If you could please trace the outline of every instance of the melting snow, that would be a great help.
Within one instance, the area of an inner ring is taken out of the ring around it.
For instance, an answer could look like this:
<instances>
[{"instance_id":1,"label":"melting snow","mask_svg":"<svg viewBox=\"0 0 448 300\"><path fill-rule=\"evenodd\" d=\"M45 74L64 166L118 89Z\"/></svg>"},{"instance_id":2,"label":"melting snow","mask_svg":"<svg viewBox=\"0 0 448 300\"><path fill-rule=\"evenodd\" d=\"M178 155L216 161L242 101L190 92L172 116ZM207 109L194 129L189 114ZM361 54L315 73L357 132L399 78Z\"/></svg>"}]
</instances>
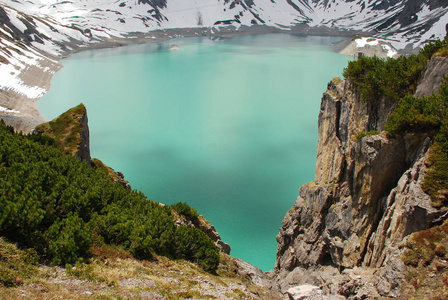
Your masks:
<instances>
[{"instance_id":1,"label":"melting snow","mask_svg":"<svg viewBox=\"0 0 448 300\"><path fill-rule=\"evenodd\" d=\"M363 38L357 39L355 41L357 45L358 48L365 47L367 45L374 46L379 44L379 41L376 39L364 37Z\"/></svg>"},{"instance_id":2,"label":"melting snow","mask_svg":"<svg viewBox=\"0 0 448 300\"><path fill-rule=\"evenodd\" d=\"M379 39L368 37L361 37L363 38L355 39L357 49L358 48L362 48L368 45L369 46L375 46L380 45L383 50L387 52L387 56L390 57L394 57L398 52L389 45L387 41L383 39Z\"/></svg>"},{"instance_id":3,"label":"melting snow","mask_svg":"<svg viewBox=\"0 0 448 300\"><path fill-rule=\"evenodd\" d=\"M21 112L13 109L10 109L0 106L0 112L7 113L19 114Z\"/></svg>"},{"instance_id":4,"label":"melting snow","mask_svg":"<svg viewBox=\"0 0 448 300\"><path fill-rule=\"evenodd\" d=\"M41 97L47 90L41 88L36 86L30 86L23 84L25 83L14 74L16 70L14 66L10 64L6 65L1 63L0 68L0 76L2 79L0 82L0 89L7 91L13 91L26 96L31 99L36 99Z\"/></svg>"}]
</instances>

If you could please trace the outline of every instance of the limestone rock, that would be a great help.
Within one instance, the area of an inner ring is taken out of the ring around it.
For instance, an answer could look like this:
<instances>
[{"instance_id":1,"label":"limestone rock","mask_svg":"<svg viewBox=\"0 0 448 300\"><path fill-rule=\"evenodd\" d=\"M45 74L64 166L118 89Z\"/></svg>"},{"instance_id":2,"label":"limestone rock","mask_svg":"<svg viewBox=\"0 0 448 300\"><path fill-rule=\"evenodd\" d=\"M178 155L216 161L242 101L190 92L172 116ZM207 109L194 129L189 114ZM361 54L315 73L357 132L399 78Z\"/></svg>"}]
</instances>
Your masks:
<instances>
[{"instance_id":1,"label":"limestone rock","mask_svg":"<svg viewBox=\"0 0 448 300\"><path fill-rule=\"evenodd\" d=\"M434 137L429 133L407 133L391 138L381 131L396 105L379 99L370 103L364 102L349 88L352 83L336 80L329 83L327 91L323 95L319 117L319 134L315 180L301 187L296 201L283 220L277 239L278 245L275 271L283 293L297 286L308 285L319 286L324 295L338 295L352 299L369 299L398 296L406 268L399 256L402 252L401 245L411 233L429 228L447 216L447 209L433 207L430 198L421 187L426 171L426 158ZM444 73L448 73L448 59L434 57L428 64L417 90L423 96L437 91ZM355 138L359 132L380 131L380 134Z\"/></svg>"},{"instance_id":2,"label":"limestone rock","mask_svg":"<svg viewBox=\"0 0 448 300\"><path fill-rule=\"evenodd\" d=\"M199 221L198 228L202 231L215 242L216 245L220 248L222 253L230 254L231 249L230 245L222 241L221 238L220 234L216 231L215 227L207 220L202 216L200 215L198 219L199 219Z\"/></svg>"},{"instance_id":3,"label":"limestone rock","mask_svg":"<svg viewBox=\"0 0 448 300\"><path fill-rule=\"evenodd\" d=\"M261 269L257 268L249 263L237 258L231 258L234 262L236 267L235 271L242 277L248 279L255 284L261 287L269 289L275 293L279 293L280 289L276 281L272 280L266 273L263 273Z\"/></svg>"},{"instance_id":4,"label":"limestone rock","mask_svg":"<svg viewBox=\"0 0 448 300\"><path fill-rule=\"evenodd\" d=\"M322 291L319 287L311 285L300 285L302 286L298 286L288 289L287 292L288 295L291 300L315 299L322 299Z\"/></svg>"},{"instance_id":5,"label":"limestone rock","mask_svg":"<svg viewBox=\"0 0 448 300\"><path fill-rule=\"evenodd\" d=\"M430 61L425 68L424 75L421 79L416 90L415 95L416 97L429 96L433 93L437 93L444 79L444 77L448 72L448 59L444 57L433 57Z\"/></svg>"}]
</instances>

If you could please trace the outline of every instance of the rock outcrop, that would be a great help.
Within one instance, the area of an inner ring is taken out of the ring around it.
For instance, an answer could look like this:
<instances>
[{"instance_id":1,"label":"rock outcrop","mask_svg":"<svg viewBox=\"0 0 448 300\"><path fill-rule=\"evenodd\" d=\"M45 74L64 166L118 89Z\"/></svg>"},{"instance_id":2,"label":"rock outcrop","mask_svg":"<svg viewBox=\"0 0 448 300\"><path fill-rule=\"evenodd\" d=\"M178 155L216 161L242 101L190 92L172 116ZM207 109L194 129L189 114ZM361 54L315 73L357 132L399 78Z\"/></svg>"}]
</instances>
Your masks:
<instances>
[{"instance_id":1,"label":"rock outcrop","mask_svg":"<svg viewBox=\"0 0 448 300\"><path fill-rule=\"evenodd\" d=\"M89 129L88 124L87 111L84 105L80 104L64 113L52 121L40 125L35 128L34 133L50 137L55 140L55 146L65 153L71 154L77 158L91 163L90 150Z\"/></svg>"},{"instance_id":2,"label":"rock outcrop","mask_svg":"<svg viewBox=\"0 0 448 300\"><path fill-rule=\"evenodd\" d=\"M416 97L429 96L433 93L437 93L444 77L448 72L448 59L441 57L434 57L426 66L424 74L420 81L415 94Z\"/></svg>"},{"instance_id":3,"label":"rock outcrop","mask_svg":"<svg viewBox=\"0 0 448 300\"><path fill-rule=\"evenodd\" d=\"M285 217L277 237L278 249L275 270L280 281L282 291L286 292L293 287L308 284L320 287L324 294L363 298L363 297L398 296L406 267L400 259L402 244L411 233L432 227L447 212L442 208L432 207L430 198L420 187L426 171L425 160L433 139L431 133L407 133L389 139L385 132L360 138L355 136L360 132L381 131L396 104L380 101L368 103L361 101L349 87L351 83L333 79L323 96L319 118L319 135L315 181L301 186L297 200ZM443 77L444 67L448 60L443 58L434 58L428 65L417 90L423 95L437 91ZM434 83L434 78L438 78L439 83Z\"/></svg>"},{"instance_id":4,"label":"rock outcrop","mask_svg":"<svg viewBox=\"0 0 448 300\"><path fill-rule=\"evenodd\" d=\"M226 254L230 254L231 249L230 245L221 240L221 236L216 230L214 226L206 219L202 215L198 215L197 219L190 219L185 216L180 214L176 214L175 219L176 224L179 226L195 227L199 229L205 233L210 239L214 241L216 245L220 248L220 251Z\"/></svg>"}]
</instances>

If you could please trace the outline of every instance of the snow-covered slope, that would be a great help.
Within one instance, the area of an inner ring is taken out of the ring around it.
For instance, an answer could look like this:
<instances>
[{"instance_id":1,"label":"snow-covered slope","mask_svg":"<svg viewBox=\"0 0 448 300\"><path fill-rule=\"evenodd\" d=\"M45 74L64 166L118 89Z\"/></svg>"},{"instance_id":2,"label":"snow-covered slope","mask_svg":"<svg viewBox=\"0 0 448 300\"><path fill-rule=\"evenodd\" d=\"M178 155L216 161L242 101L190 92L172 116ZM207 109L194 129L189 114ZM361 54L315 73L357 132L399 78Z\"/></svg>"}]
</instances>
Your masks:
<instances>
[{"instance_id":1,"label":"snow-covered slope","mask_svg":"<svg viewBox=\"0 0 448 300\"><path fill-rule=\"evenodd\" d=\"M448 0L442 0L70 0L57 2L53 0L0 0L7 12L13 24L20 30L26 29L26 25L21 21L20 13L36 18L36 30L52 38L53 42L63 42L70 38L87 42L92 39L125 36L131 32L146 32L159 29L173 28L234 26L237 30L242 25L250 26L256 24L262 24L287 30L301 24L309 26L323 26L334 28L375 32L382 37L387 37L398 42L398 46L411 43L417 46L429 39L445 37L448 20Z\"/></svg>"},{"instance_id":2,"label":"snow-covered slope","mask_svg":"<svg viewBox=\"0 0 448 300\"><path fill-rule=\"evenodd\" d=\"M3 79L0 83L0 89L9 88L36 99L45 91L23 85L19 75L23 70L33 66L42 67L40 62L42 58L57 57L73 49L99 42L135 37L138 32L142 36L151 37L151 31L175 28L206 28L209 33L218 32L224 28L228 30L239 30L242 26L263 25L287 31L301 30L305 32L311 28L330 28L334 32L348 30L368 32L380 38L387 38L398 50L409 44L418 47L429 39L442 38L446 35L448 27L448 0L64 0L58 2L54 0L0 0L0 74Z\"/></svg>"}]
</instances>

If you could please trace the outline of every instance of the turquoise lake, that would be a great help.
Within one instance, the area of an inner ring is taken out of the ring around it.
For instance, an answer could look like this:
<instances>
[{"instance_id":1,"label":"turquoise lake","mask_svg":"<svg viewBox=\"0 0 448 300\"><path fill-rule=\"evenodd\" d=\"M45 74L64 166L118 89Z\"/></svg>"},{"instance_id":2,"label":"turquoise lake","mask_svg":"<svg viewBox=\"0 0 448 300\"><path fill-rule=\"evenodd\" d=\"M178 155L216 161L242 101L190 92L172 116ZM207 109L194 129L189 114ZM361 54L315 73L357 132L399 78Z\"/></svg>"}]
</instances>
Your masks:
<instances>
[{"instance_id":1,"label":"turquoise lake","mask_svg":"<svg viewBox=\"0 0 448 300\"><path fill-rule=\"evenodd\" d=\"M80 52L62 61L64 68L53 77L51 90L39 101L38 107L45 118L51 119L82 102L87 106L91 141L91 154L116 170L122 172L133 188L144 192L150 199L167 204L186 201L214 225L224 241L232 247L231 254L267 271L273 268L277 249L275 236L287 211L294 203L301 185L314 179L317 137L317 122L321 98L328 82L335 76L340 76L351 57L332 52L331 44L341 38L296 36L288 34L267 34L236 37L216 40L201 37L170 40L166 42ZM170 50L171 45L178 45L180 50Z\"/></svg>"}]
</instances>

